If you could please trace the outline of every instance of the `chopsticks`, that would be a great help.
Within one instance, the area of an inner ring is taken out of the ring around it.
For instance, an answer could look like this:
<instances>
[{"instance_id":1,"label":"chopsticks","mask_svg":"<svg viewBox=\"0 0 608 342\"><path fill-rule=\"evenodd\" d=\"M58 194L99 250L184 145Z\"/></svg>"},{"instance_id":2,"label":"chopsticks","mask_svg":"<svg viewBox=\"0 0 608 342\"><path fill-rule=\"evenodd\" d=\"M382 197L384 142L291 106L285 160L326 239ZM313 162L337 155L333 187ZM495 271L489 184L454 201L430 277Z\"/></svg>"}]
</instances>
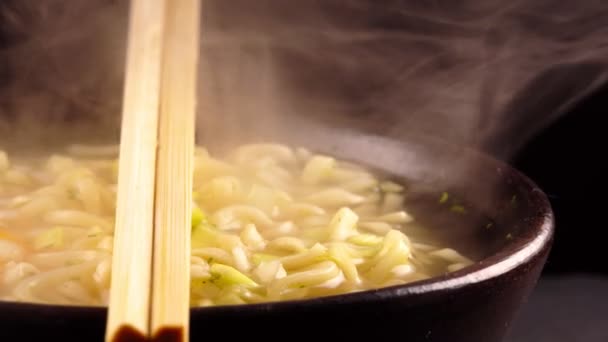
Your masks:
<instances>
[{"instance_id":1,"label":"chopsticks","mask_svg":"<svg viewBox=\"0 0 608 342\"><path fill-rule=\"evenodd\" d=\"M131 6L119 165L117 204L111 286L106 336L106 341L127 341L152 339L166 341L188 341L190 277L190 237L192 190L192 160L194 152L194 141L197 73L200 21L200 0L132 0Z\"/></svg>"},{"instance_id":2,"label":"chopsticks","mask_svg":"<svg viewBox=\"0 0 608 342\"><path fill-rule=\"evenodd\" d=\"M199 54L200 0L170 0L166 15L166 30L163 60L160 111L159 143L156 184L156 199L154 233L154 246L152 294L151 334L163 341L171 340L188 341L190 278L190 266L193 164L195 137L195 123L197 68Z\"/></svg>"},{"instance_id":3,"label":"chopsticks","mask_svg":"<svg viewBox=\"0 0 608 342\"><path fill-rule=\"evenodd\" d=\"M162 42L164 32L165 0L132 0L131 4L122 118L118 181L116 218L113 248L112 271L108 316L106 328L106 341L121 340L125 334L133 333L148 334L149 324L150 292L152 261L154 197L156 177L156 162L158 126L158 107L160 95Z\"/></svg>"}]
</instances>

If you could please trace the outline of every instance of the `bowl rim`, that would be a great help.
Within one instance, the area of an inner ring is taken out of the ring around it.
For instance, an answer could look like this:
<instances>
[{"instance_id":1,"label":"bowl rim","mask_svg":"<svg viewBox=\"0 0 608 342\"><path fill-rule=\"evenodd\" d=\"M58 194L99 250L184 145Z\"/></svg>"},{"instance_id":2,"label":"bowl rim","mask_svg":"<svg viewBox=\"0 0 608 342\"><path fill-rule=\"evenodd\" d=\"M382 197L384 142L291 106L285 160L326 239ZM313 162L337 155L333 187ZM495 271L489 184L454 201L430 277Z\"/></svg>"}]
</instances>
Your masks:
<instances>
[{"instance_id":1,"label":"bowl rim","mask_svg":"<svg viewBox=\"0 0 608 342\"><path fill-rule=\"evenodd\" d=\"M397 285L349 293L314 298L236 305L222 305L206 307L190 307L190 316L218 312L254 312L276 310L286 310L302 307L325 306L335 304L354 304L367 302L371 298L376 300L419 295L465 287L497 278L525 264L551 246L554 234L555 220L551 204L543 190L530 178L506 162L497 159L479 150L464 146L460 146L464 153L486 163L502 174L499 177L512 180L524 190L534 212L530 216L526 225L530 230L525 238L514 239L495 253L459 270L430 278ZM5 301L0 300L0 308L11 307L26 310L61 312L67 314L103 314L108 311L106 306L61 305L40 303ZM357 136L382 142L391 141L395 144L395 139L377 135L357 133ZM401 145L405 145L408 141L396 141ZM441 143L441 139L429 139L425 136L424 140L436 140Z\"/></svg>"}]
</instances>

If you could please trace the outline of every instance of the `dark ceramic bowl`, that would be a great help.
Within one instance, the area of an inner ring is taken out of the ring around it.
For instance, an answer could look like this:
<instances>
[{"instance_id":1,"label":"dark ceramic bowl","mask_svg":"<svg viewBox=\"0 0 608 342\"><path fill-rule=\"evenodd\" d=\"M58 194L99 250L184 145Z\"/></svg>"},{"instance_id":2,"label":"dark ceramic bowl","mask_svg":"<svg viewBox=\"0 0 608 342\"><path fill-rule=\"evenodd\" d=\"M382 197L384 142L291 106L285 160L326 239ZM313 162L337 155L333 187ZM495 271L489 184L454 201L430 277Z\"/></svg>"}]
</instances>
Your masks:
<instances>
[{"instance_id":1,"label":"dark ceramic bowl","mask_svg":"<svg viewBox=\"0 0 608 342\"><path fill-rule=\"evenodd\" d=\"M504 337L514 317L535 285L550 249L553 232L553 220L551 208L543 192L524 176L508 166L472 151L425 139L407 138L402 141L329 129L305 129L301 127L281 136L275 134L272 139L301 145L375 167L380 171L407 183L409 192L406 205L419 222L425 224L446 242L479 260L474 265L450 274L405 285L358 293L300 301L225 307L197 308L191 310L191 341L248 341L258 338L266 342L277 341L412 341L488 342L499 341ZM0 303L0 341L16 340L23 341L102 341L104 334L106 310L101 308L67 307L9 303ZM450 194L449 203L439 203L438 198L444 191ZM452 205L464 206L465 210L449 210Z\"/></svg>"}]
</instances>

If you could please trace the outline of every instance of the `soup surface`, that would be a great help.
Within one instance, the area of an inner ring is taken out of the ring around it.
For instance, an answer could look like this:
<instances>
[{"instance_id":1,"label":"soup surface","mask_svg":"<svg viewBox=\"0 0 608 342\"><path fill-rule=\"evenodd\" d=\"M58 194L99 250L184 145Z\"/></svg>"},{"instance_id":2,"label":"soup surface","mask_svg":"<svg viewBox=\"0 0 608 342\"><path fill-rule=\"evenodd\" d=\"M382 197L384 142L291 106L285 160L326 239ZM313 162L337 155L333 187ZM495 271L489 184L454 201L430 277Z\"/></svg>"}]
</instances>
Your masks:
<instances>
[{"instance_id":1,"label":"soup surface","mask_svg":"<svg viewBox=\"0 0 608 342\"><path fill-rule=\"evenodd\" d=\"M408 213L403 203L407 190L401 185L381 178L364 167L304 149L275 144L253 144L240 146L221 158L214 157L204 148L196 149L193 194L191 272L191 306L227 305L310 298L365 290L410 282L435 276L467 266L471 261L453 249L442 245ZM73 305L106 305L109 292L118 167L116 147L73 146L60 153L33 158L13 157L0 150L0 295L2 300Z\"/></svg>"}]
</instances>

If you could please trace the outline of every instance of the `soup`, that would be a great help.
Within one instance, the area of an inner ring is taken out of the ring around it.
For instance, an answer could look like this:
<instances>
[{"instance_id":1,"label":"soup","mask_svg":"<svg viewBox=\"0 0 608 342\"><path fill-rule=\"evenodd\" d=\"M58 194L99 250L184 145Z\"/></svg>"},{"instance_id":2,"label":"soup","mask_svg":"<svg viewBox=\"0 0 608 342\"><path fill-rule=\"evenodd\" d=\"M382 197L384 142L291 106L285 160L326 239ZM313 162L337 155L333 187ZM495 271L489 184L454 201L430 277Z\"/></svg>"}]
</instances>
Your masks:
<instances>
[{"instance_id":1,"label":"soup","mask_svg":"<svg viewBox=\"0 0 608 342\"><path fill-rule=\"evenodd\" d=\"M433 238L404 208L405 187L361 166L329 156L314 153L304 148L294 148L277 144L251 144L240 146L218 158L202 147L196 149L194 172L191 265L191 306L231 305L309 298L347 293L401 284L432 277L460 269L470 264L471 260ZM62 153L42 157L14 158L0 151L0 295L3 300L52 304L102 306L107 304L109 290L118 168L116 149L109 147L72 146Z\"/></svg>"}]
</instances>

